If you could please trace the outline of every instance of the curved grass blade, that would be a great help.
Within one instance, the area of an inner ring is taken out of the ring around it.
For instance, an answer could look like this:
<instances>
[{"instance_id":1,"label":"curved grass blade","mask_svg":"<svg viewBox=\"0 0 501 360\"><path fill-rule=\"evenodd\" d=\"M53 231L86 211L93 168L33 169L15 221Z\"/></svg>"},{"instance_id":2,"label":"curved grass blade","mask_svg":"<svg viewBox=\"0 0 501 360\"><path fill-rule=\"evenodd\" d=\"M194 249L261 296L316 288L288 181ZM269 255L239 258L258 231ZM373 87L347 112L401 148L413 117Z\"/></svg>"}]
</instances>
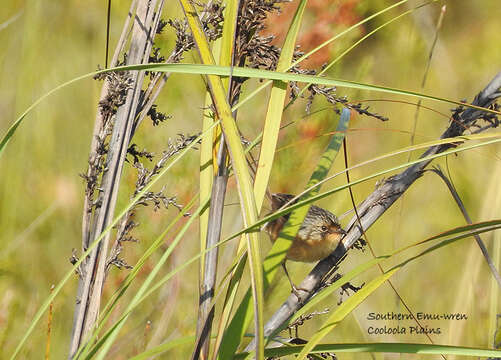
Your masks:
<instances>
[{"instance_id":1,"label":"curved grass blade","mask_svg":"<svg viewBox=\"0 0 501 360\"><path fill-rule=\"evenodd\" d=\"M94 76L92 72L78 77L68 81L52 89L40 97L19 116L6 132L0 141L0 158L6 146L14 134L17 129L21 124L26 116L40 103L54 93L61 89L78 81Z\"/></svg>"},{"instance_id":2,"label":"curved grass blade","mask_svg":"<svg viewBox=\"0 0 501 360\"><path fill-rule=\"evenodd\" d=\"M161 354L171 349L176 348L183 345L192 344L195 340L195 336L185 336L159 345L145 351L128 359L131 360L142 360L149 359L156 356Z\"/></svg>"},{"instance_id":3,"label":"curved grass blade","mask_svg":"<svg viewBox=\"0 0 501 360\"><path fill-rule=\"evenodd\" d=\"M330 39L321 44L295 61L287 70L296 65L322 48L328 45L337 39L344 35L374 18L388 11L409 1L410 0L402 0L364 19L358 23L353 25ZM85 78L96 75L96 73L90 73L66 82L50 91L41 97L20 116L16 121L8 130L0 142L0 156L1 156L4 148L26 115L40 102L54 92L67 85ZM268 81L250 94L244 99L239 102L232 110L235 110L269 85L272 81ZM231 1L228 6L232 6L235 1Z\"/></svg>"},{"instance_id":4,"label":"curved grass blade","mask_svg":"<svg viewBox=\"0 0 501 360\"><path fill-rule=\"evenodd\" d=\"M288 249L299 228L308 212L309 206L305 206L294 211L291 215L289 220L285 225L280 235L265 258L263 265L265 277L265 286L267 286L273 279L279 266L285 258ZM250 306L250 293L248 290L228 328L224 336L220 355L220 359L228 359L234 354L248 326L252 313L252 309ZM344 134L348 126L350 115L349 109L343 109L336 132L328 145L311 177L307 187L311 187L327 175L333 163L344 138ZM314 188L305 198L319 192L318 188Z\"/></svg>"},{"instance_id":5,"label":"curved grass blade","mask_svg":"<svg viewBox=\"0 0 501 360\"><path fill-rule=\"evenodd\" d=\"M130 201L128 205L116 216L110 224L96 239L80 257L71 268L63 277L61 281L57 284L53 290L33 317L33 319L30 324L24 335L19 342L15 350L10 358L11 360L15 358L40 319L48 308L50 304L59 293L64 285L74 274L76 270L83 261L105 236L132 207L136 203L140 200L142 196L166 174L191 148L197 144L197 142L207 133L202 133L188 146L174 157L169 164L165 166L153 180L140 191L134 199ZM219 123L215 123L213 126L217 125ZM212 127L207 130L212 130Z\"/></svg>"},{"instance_id":6,"label":"curved grass blade","mask_svg":"<svg viewBox=\"0 0 501 360\"><path fill-rule=\"evenodd\" d=\"M475 231L467 234L463 234L443 241L436 245L435 245L415 256L411 257L378 276L372 280L345 301L329 316L327 321L324 324L311 338L298 355L297 360L304 360L314 347L329 333L349 314L363 301L399 270L404 266L414 260L419 258L440 248L450 244L460 239L472 236ZM480 232L490 231L501 228L500 225L484 229Z\"/></svg>"},{"instance_id":7,"label":"curved grass blade","mask_svg":"<svg viewBox=\"0 0 501 360\"><path fill-rule=\"evenodd\" d=\"M422 93L394 88L354 82L346 80L334 79L306 75L276 72L265 70L237 67L224 67L213 65L187 64L143 64L141 65L131 65L112 68L89 73L73 79L56 87L40 97L22 114L15 121L6 132L0 141L0 156L1 156L7 144L28 113L42 101L55 92L71 84L83 79L108 72L115 71L138 70L151 70L159 72L166 72L204 75L233 76L263 79L279 80L288 82L293 81L323 85L343 87L369 91L376 91L393 94L413 97L468 107L499 115L501 115L501 112L494 110L452 100L436 96L428 95Z\"/></svg>"},{"instance_id":8,"label":"curved grass blade","mask_svg":"<svg viewBox=\"0 0 501 360\"><path fill-rule=\"evenodd\" d=\"M287 83L279 81L275 81L272 87L265 120L263 132L263 139L253 188L257 209L261 209L267 189L273 163L278 137L287 87ZM289 68L293 57L296 41L307 0L301 0L297 8L288 30L280 55L277 66L277 71L284 71ZM235 352L249 324L252 314L251 308L247 307L247 312L244 317L237 317L241 320L235 329L230 323L230 326L221 338L221 332L216 340L216 350L221 348L220 359L226 358ZM228 295L224 304L225 309L219 327L220 331L226 327L239 285L246 259L245 254L237 268L231 281L228 291ZM246 306L250 304L250 298L246 297L242 302ZM242 238L238 252L242 249L244 238ZM266 278L264 284L266 288Z\"/></svg>"},{"instance_id":9,"label":"curved grass blade","mask_svg":"<svg viewBox=\"0 0 501 360\"><path fill-rule=\"evenodd\" d=\"M153 269L150 272L127 306L124 312L125 315L103 336L93 348L84 358L87 359L91 359L96 352L99 351L96 357L97 360L101 360L105 358L107 353L125 322L132 311L137 305L146 293L152 282L183 237L186 232L193 222L197 219L198 215L204 207L202 204L190 217L169 246Z\"/></svg>"},{"instance_id":10,"label":"curved grass blade","mask_svg":"<svg viewBox=\"0 0 501 360\"><path fill-rule=\"evenodd\" d=\"M252 183L239 133L228 103L221 78L213 75L207 75L208 82L215 108L220 119L230 155L233 169L237 182L244 225L248 226L256 221L258 216ZM263 330L264 322L263 310L264 304L263 287L263 274L260 259L260 243L256 233L246 234L250 269L254 311L254 319L257 341L257 359L264 359L264 334ZM202 63L214 66L215 62L209 48L208 43L195 10L191 2L187 0L180 0L181 4L199 51ZM230 70L228 77L233 75L233 67L225 67Z\"/></svg>"},{"instance_id":11,"label":"curved grass blade","mask_svg":"<svg viewBox=\"0 0 501 360\"><path fill-rule=\"evenodd\" d=\"M273 71L242 67L227 67L214 65L200 64L144 64L142 65L130 65L101 70L94 73L92 75L104 73L112 71L137 70L150 70L158 72L166 72L190 74L198 74L212 76L236 76L246 78L267 79L288 82L292 81L322 85L342 87L366 91L375 91L397 95L407 96L429 100L471 108L499 115L501 115L500 111L482 107L462 102L409 90L405 90L391 87L368 84L347 80L316 76Z\"/></svg>"},{"instance_id":12,"label":"curved grass blade","mask_svg":"<svg viewBox=\"0 0 501 360\"><path fill-rule=\"evenodd\" d=\"M243 233L257 229L264 224L296 209L331 195L336 192L343 190L349 187L386 174L424 161L432 160L436 158L469 150L476 148L501 142L501 139L494 139L477 144L456 148L408 162L380 171L353 181L330 190L313 196L306 200L301 200L294 204L274 213L264 217L249 227L247 227L233 234L226 239L230 239L239 236ZM436 141L437 144L442 143L450 143L457 142L456 138L450 138ZM360 166L356 165L335 174L327 179L331 179L345 172ZM483 134L482 136L486 138L498 138L501 134ZM471 136L461 136L460 139L471 138ZM389 156L394 155L391 152ZM412 146L408 148L414 148Z\"/></svg>"},{"instance_id":13,"label":"curved grass blade","mask_svg":"<svg viewBox=\"0 0 501 360\"><path fill-rule=\"evenodd\" d=\"M177 215L166 228L153 242L143 254L117 290L114 293L101 312L97 328L93 332L87 343L80 347L74 356L75 359L85 355L93 345L106 323L113 310L122 296L123 296L146 262L149 257L164 243L164 239L173 227L191 208L194 204L198 194L196 194ZM196 212L202 213L207 208L209 200L207 199L200 206L200 210Z\"/></svg>"},{"instance_id":14,"label":"curved grass blade","mask_svg":"<svg viewBox=\"0 0 501 360\"><path fill-rule=\"evenodd\" d=\"M430 355L450 355L480 357L488 357L499 358L501 355L501 350L484 349L480 348L443 345L423 344L409 343L343 343L339 344L323 344L315 346L309 353L314 354L329 352L342 353L349 353L353 352L358 353L364 352L377 353L417 354ZM265 356L272 358L277 357L283 357L300 353L304 346L302 345L294 345L285 347L265 349ZM250 354L246 353L240 353L233 358L236 360L244 359Z\"/></svg>"}]
</instances>

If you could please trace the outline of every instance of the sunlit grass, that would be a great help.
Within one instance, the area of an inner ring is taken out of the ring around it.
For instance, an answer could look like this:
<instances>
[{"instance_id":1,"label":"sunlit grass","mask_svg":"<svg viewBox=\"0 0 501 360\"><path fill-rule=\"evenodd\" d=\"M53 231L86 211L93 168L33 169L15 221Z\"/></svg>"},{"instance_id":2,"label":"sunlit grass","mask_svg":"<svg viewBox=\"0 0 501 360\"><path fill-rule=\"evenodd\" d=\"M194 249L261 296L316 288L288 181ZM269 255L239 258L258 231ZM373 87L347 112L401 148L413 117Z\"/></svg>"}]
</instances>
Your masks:
<instances>
[{"instance_id":1,"label":"sunlit grass","mask_svg":"<svg viewBox=\"0 0 501 360\"><path fill-rule=\"evenodd\" d=\"M100 84L85 79L45 101L19 129L0 159L0 229L0 347L5 354L11 354L50 289L70 268L71 249L80 249L83 180L77 175L85 170ZM105 8L101 2L29 2L24 5L8 0L2 6L0 23L22 9L22 17L0 32L0 112L0 134L4 133L16 117L39 96L55 86L78 75L92 71L104 63ZM470 302L457 301L457 293L479 293L486 290L488 275L477 248L465 241L418 260L399 275L397 285L416 310L435 312L455 310L467 313L471 319L461 324L444 323L445 333L435 339L437 343L488 347L493 334L479 333L478 328L487 330L489 305L486 297L477 296ZM425 92L457 100L467 96L471 99L499 69L493 37L498 28L499 5L493 0L477 5L465 2L450 4ZM389 27L348 55L330 72L329 76L382 85L418 90L430 35L421 20L434 21L438 7L432 7ZM393 208L368 232L376 251L381 254L391 250L394 236L404 245L464 222L437 178L424 176L407 194L402 219ZM111 358L127 357L144 350L145 321L152 320L156 343L193 334L196 318L198 271L196 262L165 286L165 292L174 292L170 305L183 304L180 311L163 314L166 303L161 294L145 302L124 327L123 336L110 351ZM316 137L335 129L332 117L322 113L303 119L303 105L297 104L283 114L283 123L299 120L279 133L279 147L291 146L277 153L271 176L270 190L295 193L303 189L329 137ZM158 102L160 109L174 116L166 125L157 128L145 123L133 142L159 154L170 136L200 131L204 92L203 81L194 77L175 76ZM388 124L357 115L352 118L353 127L373 130L348 132L352 165L409 144L414 108L391 102L368 103L373 110L390 118ZM485 187L499 161L499 145L448 156L454 180L475 219L486 220L497 216L484 210L495 207L494 195L485 196ZM54 302L51 354L53 359L66 357L77 280L75 275ZM197 191L198 154L192 153L161 182L184 205ZM151 213L147 210L140 214L139 244L131 244L123 253L128 262L134 263L177 211ZM244 135L252 140L261 127L268 95L264 94L241 108L239 119ZM370 337L358 331L354 322L347 318L325 341L426 341L415 337ZM364 331L368 325L367 312L390 310L394 304L386 305L391 290L383 286L353 313ZM436 139L447 124L447 119L422 110L417 132L425 137L423 141ZM198 253L197 231L194 225L182 248L176 250L174 259L162 271L162 275ZM46 324L44 315L21 354L25 358L36 358L46 346ZM273 295L266 304L265 319L288 294L287 284L280 273L270 289ZM223 234L235 233L240 225L239 206L227 206ZM348 193L322 200L319 204L338 213L349 210ZM122 208L129 200L135 179L133 170L126 167L118 207ZM128 4L113 3L112 45L116 39ZM352 171L351 178L357 178L396 164L397 158ZM105 302L128 272L113 269L104 296ZM129 294L134 294L160 256L155 254L133 284ZM367 260L369 255L354 251L343 266L344 271ZM375 186L373 181L354 187L356 199L362 200ZM291 264L291 274L300 279L312 266L308 264ZM359 6L360 16L385 6L382 0ZM374 99L381 94L348 91L354 99ZM187 358L192 350L190 344L172 352L173 357ZM425 102L427 106L448 114L448 105ZM342 354L341 359L369 359L369 354ZM472 279L456 276L464 272L465 264L472 264ZM350 43L341 39L341 45L331 48L332 58ZM300 336L316 330L316 325L308 323L300 329ZM236 184L230 179L228 199L235 200ZM159 334L155 333L164 314L169 323ZM342 161L336 161L332 173L343 170ZM340 179L328 184L329 188L344 184ZM375 271L361 279L360 283L378 275ZM234 253L223 248L222 256L228 258ZM263 248L268 249L266 236L261 236ZM325 107L319 100L313 107ZM165 42L172 45L165 31ZM224 268L231 258L220 263ZM87 16L82 16L83 5Z\"/></svg>"}]
</instances>

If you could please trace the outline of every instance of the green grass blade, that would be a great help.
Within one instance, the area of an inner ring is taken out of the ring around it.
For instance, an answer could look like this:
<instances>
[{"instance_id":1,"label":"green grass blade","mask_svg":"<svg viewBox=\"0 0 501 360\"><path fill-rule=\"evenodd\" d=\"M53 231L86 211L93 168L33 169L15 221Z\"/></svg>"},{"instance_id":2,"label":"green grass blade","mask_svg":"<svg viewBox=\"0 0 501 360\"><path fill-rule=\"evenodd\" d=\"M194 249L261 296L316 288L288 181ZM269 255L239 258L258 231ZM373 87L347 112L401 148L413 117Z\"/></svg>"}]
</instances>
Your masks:
<instances>
[{"instance_id":1,"label":"green grass blade","mask_svg":"<svg viewBox=\"0 0 501 360\"><path fill-rule=\"evenodd\" d=\"M391 94L419 98L444 103L467 107L495 114L501 115L501 112L491 109L485 108L462 102L409 90L405 90L391 87L375 85L340 79L310 75L297 74L258 69L242 67L225 67L213 65L201 64L147 64L143 65L130 65L107 69L95 72L92 75L113 71L134 70L150 70L160 72L166 72L190 74L198 74L220 76L235 76L247 78L278 80L286 82L295 81L303 83L307 83L330 86L334 86L366 91L374 91Z\"/></svg>"},{"instance_id":2,"label":"green grass blade","mask_svg":"<svg viewBox=\"0 0 501 360\"><path fill-rule=\"evenodd\" d=\"M369 282L358 291L346 300L333 312L329 316L327 321L323 325L311 338L298 355L297 359L301 360L305 359L315 346L330 332L365 299L376 290L394 274L401 268L399 267L378 276Z\"/></svg>"},{"instance_id":3,"label":"green grass blade","mask_svg":"<svg viewBox=\"0 0 501 360\"><path fill-rule=\"evenodd\" d=\"M143 282L141 286L137 291L124 312L126 315L121 318L121 321L117 322L112 328L112 331L107 332L94 347L84 359L90 359L97 350L99 353L96 357L97 360L101 360L105 358L107 353L112 345L119 332L133 309L141 300L156 276L181 240L188 229L198 216L204 207L203 203L191 216L168 247L158 262L153 268Z\"/></svg>"},{"instance_id":4,"label":"green grass blade","mask_svg":"<svg viewBox=\"0 0 501 360\"><path fill-rule=\"evenodd\" d=\"M342 343L340 344L321 344L311 349L310 353L315 354L328 352L341 353L349 353L353 352L358 353L364 352L377 353L417 354L430 355L451 355L481 357L488 357L499 358L501 355L501 350L484 349L480 348L456 346L429 344L403 343ZM284 346L284 347L268 349L265 350L265 356L272 358L277 357L282 357L300 353L304 346L302 345ZM236 360L244 359L249 355L246 353L240 353L233 358Z\"/></svg>"},{"instance_id":5,"label":"green grass blade","mask_svg":"<svg viewBox=\"0 0 501 360\"><path fill-rule=\"evenodd\" d=\"M460 234L448 239L446 239L435 245L434 245L415 256L409 258L398 265L394 267L400 267L408 263L425 255L445 246L455 242L459 240L473 236L479 234L496 230L500 229L501 225L496 225L485 227L475 230L470 231L462 234Z\"/></svg>"},{"instance_id":6,"label":"green grass blade","mask_svg":"<svg viewBox=\"0 0 501 360\"><path fill-rule=\"evenodd\" d=\"M302 56L291 64L291 66L286 70L290 70L292 67L297 65L304 60L326 46L357 28L367 22L384 13L409 1L410 0L403 0L398 2L383 9L353 25L327 40L307 53ZM271 81L267 81L261 85L255 90L243 99L236 105L235 105L234 109L239 108L252 98L258 93L271 84Z\"/></svg>"},{"instance_id":7,"label":"green grass blade","mask_svg":"<svg viewBox=\"0 0 501 360\"><path fill-rule=\"evenodd\" d=\"M273 163L286 93L287 84L277 80L273 85L267 109L267 113L264 124L263 139L253 188L257 209L261 209L264 199ZM246 308L245 314L240 312L235 316L236 322L232 321L223 338L218 337L217 342L222 341L221 345L219 358L224 359L234 354L249 324L252 314L252 310L250 307L250 292L248 292L240 305ZM288 30L280 55L277 66L277 71L283 71L290 67L294 52L297 37L307 1L301 0L297 8ZM242 269L245 264L245 256L239 264L230 285L228 296L225 303L225 307L232 308L242 273ZM226 324L229 318L229 311L225 311L220 328ZM243 247L239 245L239 250ZM266 288L266 279L264 285Z\"/></svg>"},{"instance_id":8,"label":"green grass blade","mask_svg":"<svg viewBox=\"0 0 501 360\"><path fill-rule=\"evenodd\" d=\"M80 257L71 268L63 277L61 281L56 285L35 315L24 335L19 342L10 359L14 359L18 354L22 347L40 319L48 308L50 304L59 293L64 285L74 274L76 270L83 261L105 236L145 193L153 186L189 151L194 147L201 138L206 135L206 133L202 133L189 145L172 159L170 163L162 169L156 177L138 193L136 197L130 201L128 205L116 216L110 224L96 239ZM208 131L212 129L211 127Z\"/></svg>"},{"instance_id":9,"label":"green grass blade","mask_svg":"<svg viewBox=\"0 0 501 360\"><path fill-rule=\"evenodd\" d=\"M265 277L265 286L271 283L281 262L282 262L291 243L289 239L294 238L308 210L309 206L305 206L292 213L290 218L283 230L267 255L264 261L263 265ZM232 356L241 341L252 315L252 309L250 306L250 291L247 291L228 328L225 334L220 354L220 359L226 359ZM317 183L326 176L337 154L349 122L350 112L348 109L344 109L340 118L336 132L329 143L309 181L308 186L312 186ZM318 192L318 188L311 191L314 193Z\"/></svg>"},{"instance_id":10,"label":"green grass blade","mask_svg":"<svg viewBox=\"0 0 501 360\"><path fill-rule=\"evenodd\" d=\"M470 224L457 227L438 234L423 240L415 242L405 247L400 249L396 252L392 254L395 254L407 250L407 249L421 245L430 241L442 238L446 236L455 235L461 234L467 232L473 232L487 228L496 226L501 224L501 220L489 220L491 221L486 221L475 223Z\"/></svg>"},{"instance_id":11,"label":"green grass blade","mask_svg":"<svg viewBox=\"0 0 501 360\"><path fill-rule=\"evenodd\" d=\"M220 78L214 75L208 75L207 78L216 110L221 122L231 159L234 172L236 177L244 224L247 227L257 221L258 214L255 201L252 183L238 129L232 116L231 109L227 101L224 87ZM264 305L263 286L263 276L260 257L260 243L256 233L249 233L247 237L247 242L253 298L254 318L257 340L257 359L264 359L263 328L264 323L263 310ZM196 12L191 2L187 0L180 0L184 12L198 48L202 62L213 66L215 62L211 53ZM230 71L228 75L232 75L233 67L227 67Z\"/></svg>"},{"instance_id":12,"label":"green grass blade","mask_svg":"<svg viewBox=\"0 0 501 360\"><path fill-rule=\"evenodd\" d=\"M191 64L143 64L141 65L132 65L124 66L102 70L86 74L71 80L60 85L45 94L36 101L22 114L21 114L5 133L0 141L0 156L1 156L7 144L28 113L42 101L55 92L71 84L83 79L92 77L96 75L112 71L137 70L150 70L160 72L167 72L202 75L235 76L262 79L278 80L288 82L293 81L330 86L336 86L368 91L376 91L393 94L413 97L468 107L499 115L501 115L499 111L485 108L445 98L407 90L361 83L345 80L307 75L295 74L239 67L224 67L213 65Z\"/></svg>"},{"instance_id":13,"label":"green grass blade","mask_svg":"<svg viewBox=\"0 0 501 360\"><path fill-rule=\"evenodd\" d=\"M257 208L260 209L262 205L268 185L274 158L283 111L287 88L287 83L280 81L274 81L271 91L270 97L267 108L267 112L264 124L263 136L259 159L254 185L254 191L256 199ZM285 41L281 51L277 66L277 71L284 72L290 67L294 52L297 37L306 5L307 0L302 0L299 4L287 33Z\"/></svg>"},{"instance_id":14,"label":"green grass blade","mask_svg":"<svg viewBox=\"0 0 501 360\"><path fill-rule=\"evenodd\" d=\"M146 360L161 354L171 349L176 348L183 345L192 344L195 340L195 336L185 336L159 345L145 351L128 359L131 360Z\"/></svg>"},{"instance_id":15,"label":"green grass blade","mask_svg":"<svg viewBox=\"0 0 501 360\"><path fill-rule=\"evenodd\" d=\"M234 44L236 32L239 1L227 1L225 5L224 14L224 18L223 31L221 41L221 48L219 56L215 53L215 58L219 57L219 61L219 65L224 66L232 66L233 64ZM229 78L225 78L227 79L223 79L223 85L226 91L228 92Z\"/></svg>"},{"instance_id":16,"label":"green grass blade","mask_svg":"<svg viewBox=\"0 0 501 360\"><path fill-rule=\"evenodd\" d=\"M86 345L78 350L74 357L78 359L82 354L85 355L93 345L96 339L102 330L113 310L122 296L123 296L146 262L149 257L163 244L167 235L170 231L184 216L193 206L198 194L193 197L171 222L166 228L152 243L136 263L120 286L111 297L101 312L97 328L94 330ZM199 212L203 212L207 207L209 201L206 198L206 201L201 203L201 208Z\"/></svg>"}]
</instances>

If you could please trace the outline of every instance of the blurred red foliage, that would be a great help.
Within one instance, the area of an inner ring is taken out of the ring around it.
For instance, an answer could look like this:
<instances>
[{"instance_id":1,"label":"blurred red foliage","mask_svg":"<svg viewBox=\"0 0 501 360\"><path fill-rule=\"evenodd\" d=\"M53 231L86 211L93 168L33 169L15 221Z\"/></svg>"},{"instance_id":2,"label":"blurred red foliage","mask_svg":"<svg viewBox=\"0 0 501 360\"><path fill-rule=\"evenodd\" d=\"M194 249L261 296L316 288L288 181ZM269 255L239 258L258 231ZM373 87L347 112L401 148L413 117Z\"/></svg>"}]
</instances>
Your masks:
<instances>
[{"instance_id":1,"label":"blurred red foliage","mask_svg":"<svg viewBox=\"0 0 501 360\"><path fill-rule=\"evenodd\" d=\"M341 1L323 0L310 0L307 5L306 14L303 24L303 32L300 33L298 43L301 47L301 51L308 52L333 36L335 27L345 27L350 26L361 20L355 9L361 0L345 0ZM282 14L275 13L268 18L263 35L275 34L274 46L281 46L285 37L289 21L293 16L298 4L297 0L296 2L286 3L281 6ZM329 45L318 51L303 62L305 67L312 68L317 68L329 60Z\"/></svg>"}]
</instances>

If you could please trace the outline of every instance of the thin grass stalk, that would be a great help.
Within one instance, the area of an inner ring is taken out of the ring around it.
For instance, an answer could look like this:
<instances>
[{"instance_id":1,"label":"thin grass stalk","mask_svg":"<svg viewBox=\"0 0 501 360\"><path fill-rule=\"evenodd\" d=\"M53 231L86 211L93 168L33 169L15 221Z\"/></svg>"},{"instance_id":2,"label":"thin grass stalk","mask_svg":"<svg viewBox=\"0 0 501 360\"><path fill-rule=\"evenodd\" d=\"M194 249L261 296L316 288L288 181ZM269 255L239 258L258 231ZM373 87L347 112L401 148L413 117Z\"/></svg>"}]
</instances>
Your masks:
<instances>
[{"instance_id":1,"label":"thin grass stalk","mask_svg":"<svg viewBox=\"0 0 501 360\"><path fill-rule=\"evenodd\" d=\"M489 310L489 329L488 334L493 337L492 343L494 348L499 349L501 342L501 319L498 308L499 302L499 288L494 278L491 278L490 283ZM492 206L492 204L501 204L501 190L499 187L499 176L501 172L501 168L497 167L493 172L491 178L485 185L485 198L490 200L488 202L484 202L481 210L479 216L483 218L488 218L499 214L499 207ZM494 262L499 268L501 249L501 232L496 232L491 235L491 254Z\"/></svg>"},{"instance_id":2,"label":"thin grass stalk","mask_svg":"<svg viewBox=\"0 0 501 360\"><path fill-rule=\"evenodd\" d=\"M357 221L357 223L361 231L361 237L367 245L374 259L377 257L375 252L371 244L363 227L362 228L360 217L356 205L354 197L353 190L351 186L348 187L351 202ZM423 329L423 327L415 315L415 313L403 298L396 288L392 281L389 278L387 281L397 298L402 304L411 316L416 325ZM348 162L348 149L346 137L343 141L344 155L345 168L347 169L349 167ZM426 336L430 343L434 344L434 341L428 333L423 334ZM377 264L378 267L381 274L385 273L381 264ZM346 171L347 184L351 182L350 180L349 171ZM446 360L444 356L441 357Z\"/></svg>"},{"instance_id":3,"label":"thin grass stalk","mask_svg":"<svg viewBox=\"0 0 501 360\"><path fill-rule=\"evenodd\" d=\"M442 26L443 20L446 10L446 5L443 5L438 19L435 28L435 32L434 37L428 56L425 69L422 80L421 85L421 90L423 90L426 84L426 80L427 80L432 58L434 53L437 42L438 42L439 32ZM416 110L414 115L414 119L413 126L411 134L410 144L413 145L415 140L415 134L417 126L422 101L420 98L416 106ZM408 161L411 160L409 156Z\"/></svg>"},{"instance_id":4,"label":"thin grass stalk","mask_svg":"<svg viewBox=\"0 0 501 360\"><path fill-rule=\"evenodd\" d=\"M467 223L471 225L473 223L458 193L454 186L450 180L443 172L439 166L436 166L429 170L436 174L443 180ZM473 236L474 237L489 267L492 274L498 285L498 288L501 288L501 277L484 243L478 234Z\"/></svg>"},{"instance_id":5,"label":"thin grass stalk","mask_svg":"<svg viewBox=\"0 0 501 360\"><path fill-rule=\"evenodd\" d=\"M45 360L49 360L50 356L51 335L52 330L53 314L53 302L51 302L49 308L48 318L47 323L47 336L45 354ZM53 291L55 286L53 284L50 289L51 293Z\"/></svg>"},{"instance_id":6,"label":"thin grass stalk","mask_svg":"<svg viewBox=\"0 0 501 360\"><path fill-rule=\"evenodd\" d=\"M438 19L435 28L434 38L428 54L428 56L424 71L420 90L423 91L425 87L432 59L439 36L439 31L441 28L446 9L446 5L443 5ZM415 138L419 115L423 100L419 99L416 105L414 116L413 126L411 132L410 142L411 146L415 144ZM399 221L397 221L397 231L394 231L393 242L395 248L400 238L400 231L398 231L403 217L404 201L405 197L402 196L398 215ZM411 312L407 304L397 292L391 280L387 280L389 284L396 293L396 300L402 302L402 303L412 316L415 322L422 327L413 312ZM433 342L429 334L425 334L432 344ZM410 161L411 157L411 153L408 153L407 161ZM395 275L395 282L399 281L397 275ZM442 354L442 358L444 358Z\"/></svg>"}]
</instances>

